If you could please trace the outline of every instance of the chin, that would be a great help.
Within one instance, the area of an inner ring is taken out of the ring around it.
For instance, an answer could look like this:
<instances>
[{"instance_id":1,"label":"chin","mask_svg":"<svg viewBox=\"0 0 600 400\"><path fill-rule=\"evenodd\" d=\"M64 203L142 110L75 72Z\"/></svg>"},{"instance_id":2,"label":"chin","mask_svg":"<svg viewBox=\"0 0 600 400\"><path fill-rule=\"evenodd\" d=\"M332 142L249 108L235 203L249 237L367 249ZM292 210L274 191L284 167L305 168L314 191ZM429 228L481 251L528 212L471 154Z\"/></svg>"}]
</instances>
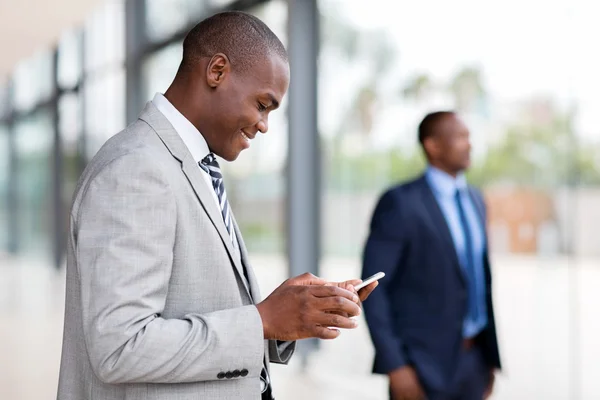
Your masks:
<instances>
[{"instance_id":1,"label":"chin","mask_svg":"<svg viewBox=\"0 0 600 400\"><path fill-rule=\"evenodd\" d=\"M236 160L239 156L241 153L241 151L236 151L238 152L232 152L221 157L228 162L232 162Z\"/></svg>"}]
</instances>

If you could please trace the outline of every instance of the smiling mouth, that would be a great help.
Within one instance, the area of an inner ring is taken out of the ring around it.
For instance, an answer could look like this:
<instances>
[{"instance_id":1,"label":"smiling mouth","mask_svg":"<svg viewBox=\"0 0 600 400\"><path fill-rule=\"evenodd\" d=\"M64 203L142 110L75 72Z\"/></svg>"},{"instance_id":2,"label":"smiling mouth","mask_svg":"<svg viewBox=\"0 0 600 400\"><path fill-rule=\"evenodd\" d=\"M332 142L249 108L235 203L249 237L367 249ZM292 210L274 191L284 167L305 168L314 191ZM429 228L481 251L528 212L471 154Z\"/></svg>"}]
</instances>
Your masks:
<instances>
[{"instance_id":1,"label":"smiling mouth","mask_svg":"<svg viewBox=\"0 0 600 400\"><path fill-rule=\"evenodd\" d=\"M240 131L241 134L247 142L248 141L254 139L248 136L242 131Z\"/></svg>"}]
</instances>

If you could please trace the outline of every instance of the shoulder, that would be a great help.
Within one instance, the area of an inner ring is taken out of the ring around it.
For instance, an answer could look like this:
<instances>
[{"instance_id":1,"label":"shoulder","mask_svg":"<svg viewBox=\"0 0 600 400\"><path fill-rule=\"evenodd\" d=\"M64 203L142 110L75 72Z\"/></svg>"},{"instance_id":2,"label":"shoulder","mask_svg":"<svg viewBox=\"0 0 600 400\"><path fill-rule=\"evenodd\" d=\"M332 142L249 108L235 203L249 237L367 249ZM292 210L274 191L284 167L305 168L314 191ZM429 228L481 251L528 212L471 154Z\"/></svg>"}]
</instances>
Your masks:
<instances>
[{"instance_id":1,"label":"shoulder","mask_svg":"<svg viewBox=\"0 0 600 400\"><path fill-rule=\"evenodd\" d=\"M425 184L426 186L426 181L424 176L419 176L419 177L400 183L388 189L382 196L382 198L387 196L395 199L398 201L404 200L405 201L418 194Z\"/></svg>"},{"instance_id":2,"label":"shoulder","mask_svg":"<svg viewBox=\"0 0 600 400\"><path fill-rule=\"evenodd\" d=\"M87 165L81 178L92 179L97 176L111 171L125 174L127 176L150 171L154 171L158 174L167 161L173 160L169 152L151 127L143 121L139 120L106 141Z\"/></svg>"},{"instance_id":3,"label":"shoulder","mask_svg":"<svg viewBox=\"0 0 600 400\"><path fill-rule=\"evenodd\" d=\"M167 172L170 164L177 163L152 129L142 121L138 121L112 137L101 147L93 158L89 161L78 182L73 199L74 203L79 203L92 186L101 186L117 192L121 192L155 186L169 187Z\"/></svg>"},{"instance_id":4,"label":"shoulder","mask_svg":"<svg viewBox=\"0 0 600 400\"><path fill-rule=\"evenodd\" d=\"M398 184L387 189L379 198L376 208L376 212L391 211L399 212L400 210L410 206L417 199L422 188L426 183L424 177L422 176Z\"/></svg>"}]
</instances>

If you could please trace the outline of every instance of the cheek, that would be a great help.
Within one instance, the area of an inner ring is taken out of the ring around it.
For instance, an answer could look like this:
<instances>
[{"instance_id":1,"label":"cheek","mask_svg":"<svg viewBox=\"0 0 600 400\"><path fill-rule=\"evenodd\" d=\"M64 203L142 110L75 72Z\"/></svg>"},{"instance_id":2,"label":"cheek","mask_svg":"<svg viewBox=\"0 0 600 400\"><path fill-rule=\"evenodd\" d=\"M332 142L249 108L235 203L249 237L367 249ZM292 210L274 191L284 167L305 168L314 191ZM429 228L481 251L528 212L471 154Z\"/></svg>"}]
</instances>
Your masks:
<instances>
[{"instance_id":1,"label":"cheek","mask_svg":"<svg viewBox=\"0 0 600 400\"><path fill-rule=\"evenodd\" d=\"M244 128L256 125L260 121L262 117L261 113L259 112L257 107L252 103L248 104L243 105L245 106L240 106L240 110L244 110L240 114L239 123L240 127Z\"/></svg>"}]
</instances>

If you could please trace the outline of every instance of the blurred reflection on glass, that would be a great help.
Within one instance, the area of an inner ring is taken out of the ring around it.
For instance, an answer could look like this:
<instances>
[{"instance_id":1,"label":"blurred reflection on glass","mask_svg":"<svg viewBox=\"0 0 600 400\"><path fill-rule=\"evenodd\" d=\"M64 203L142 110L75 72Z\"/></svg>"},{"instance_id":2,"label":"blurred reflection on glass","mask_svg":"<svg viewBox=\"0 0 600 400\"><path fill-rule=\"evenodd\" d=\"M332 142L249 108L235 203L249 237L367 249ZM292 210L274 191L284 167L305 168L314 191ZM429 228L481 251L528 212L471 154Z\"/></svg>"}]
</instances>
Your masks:
<instances>
[{"instance_id":1,"label":"blurred reflection on glass","mask_svg":"<svg viewBox=\"0 0 600 400\"><path fill-rule=\"evenodd\" d=\"M85 119L84 123L86 135L86 146L85 153L87 160L91 159L108 138L117 133L125 127L125 72L123 68L109 70L94 79L87 80L84 87L85 105Z\"/></svg>"},{"instance_id":2,"label":"blurred reflection on glass","mask_svg":"<svg viewBox=\"0 0 600 400\"><path fill-rule=\"evenodd\" d=\"M70 93L62 96L59 101L59 133L61 140L61 151L63 159L62 184L63 182L62 204L68 210L70 206L71 197L74 192L75 186L80 173L79 168L79 152L80 147L82 130L81 111L81 103L78 94L74 93Z\"/></svg>"},{"instance_id":3,"label":"blurred reflection on glass","mask_svg":"<svg viewBox=\"0 0 600 400\"><path fill-rule=\"evenodd\" d=\"M9 143L8 130L6 126L0 123L0 253L8 251L9 220L8 219L9 212L8 208L9 172L10 157L9 152Z\"/></svg>"},{"instance_id":4,"label":"blurred reflection on glass","mask_svg":"<svg viewBox=\"0 0 600 400\"><path fill-rule=\"evenodd\" d=\"M188 0L146 0L146 32L147 36L150 41L156 41L164 39L185 28L188 23L189 14L188 11Z\"/></svg>"},{"instance_id":5,"label":"blurred reflection on glass","mask_svg":"<svg viewBox=\"0 0 600 400\"><path fill-rule=\"evenodd\" d=\"M52 148L53 144L52 121L49 113L41 109L33 115L15 122L16 151L18 167L17 180L17 193L18 211L17 222L19 226L19 254L26 258L35 258L50 259L51 254L52 222L53 209L52 204Z\"/></svg>"},{"instance_id":6,"label":"blurred reflection on glass","mask_svg":"<svg viewBox=\"0 0 600 400\"><path fill-rule=\"evenodd\" d=\"M18 110L26 110L30 109L36 104L48 99L52 93L53 78L52 77L53 72L52 67L52 54L50 50L45 50L37 53L32 57L18 64L14 73L14 107Z\"/></svg>"},{"instance_id":7,"label":"blurred reflection on glass","mask_svg":"<svg viewBox=\"0 0 600 400\"><path fill-rule=\"evenodd\" d=\"M105 66L123 63L125 58L125 25L124 0L114 0L103 3L86 21L85 26L85 72L96 71Z\"/></svg>"},{"instance_id":8,"label":"blurred reflection on glass","mask_svg":"<svg viewBox=\"0 0 600 400\"><path fill-rule=\"evenodd\" d=\"M258 134L251 144L251 149L243 152L235 163L224 164L223 168L227 176L227 192L238 222L244 234L244 238L250 252L272 252L283 253L285 242L285 190L284 171L287 155L287 121L286 117L287 95L280 108L269 115L269 129L266 135ZM249 11L263 20L278 36L285 45L286 41L287 5L285 1L271 1Z\"/></svg>"},{"instance_id":9,"label":"blurred reflection on glass","mask_svg":"<svg viewBox=\"0 0 600 400\"><path fill-rule=\"evenodd\" d=\"M7 84L3 84L1 80L0 81L0 118L1 118L5 116L9 113L9 99L8 86Z\"/></svg>"},{"instance_id":10,"label":"blurred reflection on glass","mask_svg":"<svg viewBox=\"0 0 600 400\"><path fill-rule=\"evenodd\" d=\"M189 21L193 24L200 22L200 20L207 16L205 13L209 10L210 2L209 0L187 0L188 5Z\"/></svg>"},{"instance_id":11,"label":"blurred reflection on glass","mask_svg":"<svg viewBox=\"0 0 600 400\"><path fill-rule=\"evenodd\" d=\"M151 54L144 60L142 68L143 78L143 86L145 90L145 97L146 101L151 100L156 92L164 93L172 82L182 58L182 42L180 41L166 47L156 52Z\"/></svg>"},{"instance_id":12,"label":"blurred reflection on glass","mask_svg":"<svg viewBox=\"0 0 600 400\"><path fill-rule=\"evenodd\" d=\"M233 0L206 0L206 1L211 7L215 8L224 7L229 5L235 1ZM190 0L192 1L194 0Z\"/></svg>"},{"instance_id":13,"label":"blurred reflection on glass","mask_svg":"<svg viewBox=\"0 0 600 400\"><path fill-rule=\"evenodd\" d=\"M81 55L81 36L79 30L71 30L62 35L58 48L58 67L57 76L59 87L65 89L72 88L76 86L81 76L81 64L82 60Z\"/></svg>"}]
</instances>

